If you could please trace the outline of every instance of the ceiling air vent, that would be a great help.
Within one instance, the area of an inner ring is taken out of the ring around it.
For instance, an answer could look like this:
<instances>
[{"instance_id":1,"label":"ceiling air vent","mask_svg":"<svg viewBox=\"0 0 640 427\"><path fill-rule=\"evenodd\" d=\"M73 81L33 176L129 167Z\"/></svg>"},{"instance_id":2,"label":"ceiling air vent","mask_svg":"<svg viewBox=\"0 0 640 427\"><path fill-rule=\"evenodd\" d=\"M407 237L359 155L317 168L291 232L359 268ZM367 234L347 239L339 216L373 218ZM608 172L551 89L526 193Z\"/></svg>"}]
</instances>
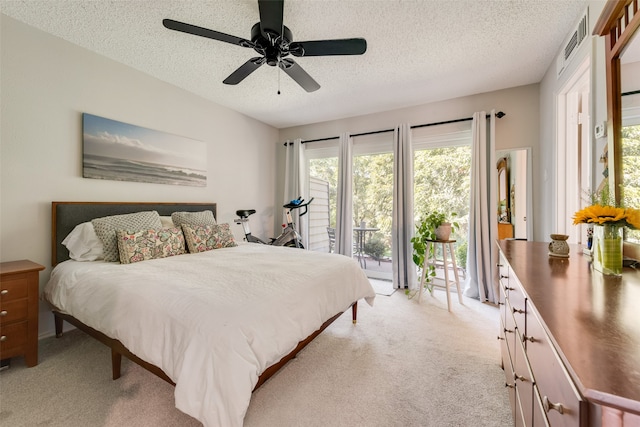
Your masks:
<instances>
[{"instance_id":1,"label":"ceiling air vent","mask_svg":"<svg viewBox=\"0 0 640 427\"><path fill-rule=\"evenodd\" d=\"M588 9L587 9L576 26L570 34L567 40L564 44L557 61L557 78L561 75L575 55L578 48L587 37L588 31Z\"/></svg>"}]
</instances>

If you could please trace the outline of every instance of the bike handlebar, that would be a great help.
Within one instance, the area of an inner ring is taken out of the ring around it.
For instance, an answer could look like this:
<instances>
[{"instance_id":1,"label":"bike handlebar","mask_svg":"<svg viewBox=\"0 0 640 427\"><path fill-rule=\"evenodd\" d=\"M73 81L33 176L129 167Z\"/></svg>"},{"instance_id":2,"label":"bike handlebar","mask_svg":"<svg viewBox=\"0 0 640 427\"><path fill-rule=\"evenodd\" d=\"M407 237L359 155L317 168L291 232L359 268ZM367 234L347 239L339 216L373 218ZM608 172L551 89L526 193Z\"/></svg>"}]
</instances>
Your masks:
<instances>
[{"instance_id":1,"label":"bike handlebar","mask_svg":"<svg viewBox=\"0 0 640 427\"><path fill-rule=\"evenodd\" d=\"M300 216L304 216L307 213L308 209L308 205L314 200L313 196L308 202L304 203L303 204L304 200L300 197L298 197L298 199L293 200L290 202L282 206L285 208L292 209L290 210L297 209L305 207L304 212L300 213Z\"/></svg>"}]
</instances>

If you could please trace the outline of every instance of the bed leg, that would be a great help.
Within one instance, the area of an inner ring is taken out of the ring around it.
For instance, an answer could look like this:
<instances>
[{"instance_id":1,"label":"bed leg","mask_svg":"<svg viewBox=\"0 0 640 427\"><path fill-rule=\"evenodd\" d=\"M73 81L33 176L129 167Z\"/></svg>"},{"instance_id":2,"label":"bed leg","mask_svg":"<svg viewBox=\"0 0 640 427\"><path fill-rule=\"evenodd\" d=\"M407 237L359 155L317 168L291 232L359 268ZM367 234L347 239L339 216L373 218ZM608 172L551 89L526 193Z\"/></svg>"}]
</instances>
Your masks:
<instances>
[{"instance_id":1,"label":"bed leg","mask_svg":"<svg viewBox=\"0 0 640 427\"><path fill-rule=\"evenodd\" d=\"M354 325L357 323L357 301L353 303L352 308L352 321Z\"/></svg>"},{"instance_id":2,"label":"bed leg","mask_svg":"<svg viewBox=\"0 0 640 427\"><path fill-rule=\"evenodd\" d=\"M62 337L63 333L63 319L56 314L54 313L55 332L56 338L58 338Z\"/></svg>"},{"instance_id":3,"label":"bed leg","mask_svg":"<svg viewBox=\"0 0 640 427\"><path fill-rule=\"evenodd\" d=\"M111 348L112 364L112 374L113 380L116 380L120 378L121 374L121 368L122 354L118 353L115 349Z\"/></svg>"}]
</instances>

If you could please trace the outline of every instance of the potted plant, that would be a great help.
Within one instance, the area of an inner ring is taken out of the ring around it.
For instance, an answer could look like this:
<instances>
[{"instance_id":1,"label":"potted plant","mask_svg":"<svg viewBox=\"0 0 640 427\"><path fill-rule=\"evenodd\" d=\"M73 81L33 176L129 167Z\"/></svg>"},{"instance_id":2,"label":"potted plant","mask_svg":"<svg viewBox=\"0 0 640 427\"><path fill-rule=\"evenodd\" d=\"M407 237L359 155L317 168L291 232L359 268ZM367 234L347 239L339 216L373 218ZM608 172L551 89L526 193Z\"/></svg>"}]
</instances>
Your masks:
<instances>
[{"instance_id":1,"label":"potted plant","mask_svg":"<svg viewBox=\"0 0 640 427\"><path fill-rule=\"evenodd\" d=\"M459 226L458 222L448 220L447 218L453 218L458 214L454 213L448 215L441 211L435 210L423 217L417 227L416 233L411 240L413 248L413 261L420 269L424 269L424 263L426 254L427 240L448 240L453 229L457 230ZM434 265L430 264L426 272L422 271L425 277L425 287L428 287L428 285L436 274ZM430 245L430 251L434 251L434 245Z\"/></svg>"}]
</instances>

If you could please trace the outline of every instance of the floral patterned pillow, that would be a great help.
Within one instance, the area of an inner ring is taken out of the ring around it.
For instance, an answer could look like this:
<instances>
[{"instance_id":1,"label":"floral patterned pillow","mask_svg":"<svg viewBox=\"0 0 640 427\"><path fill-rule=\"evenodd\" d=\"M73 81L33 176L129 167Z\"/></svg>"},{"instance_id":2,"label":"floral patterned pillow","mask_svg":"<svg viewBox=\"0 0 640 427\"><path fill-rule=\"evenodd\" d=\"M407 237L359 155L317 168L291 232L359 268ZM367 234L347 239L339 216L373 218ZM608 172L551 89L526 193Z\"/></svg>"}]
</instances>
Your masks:
<instances>
[{"instance_id":1,"label":"floral patterned pillow","mask_svg":"<svg viewBox=\"0 0 640 427\"><path fill-rule=\"evenodd\" d=\"M235 242L228 223L216 225L196 226L185 224L182 225L188 249L190 253L196 253L221 248L238 246Z\"/></svg>"},{"instance_id":2,"label":"floral patterned pillow","mask_svg":"<svg viewBox=\"0 0 640 427\"><path fill-rule=\"evenodd\" d=\"M186 253L184 236L180 228L163 228L161 229L149 229L133 232L122 230L116 231L117 237L120 262L126 264L147 260L167 257Z\"/></svg>"}]
</instances>

